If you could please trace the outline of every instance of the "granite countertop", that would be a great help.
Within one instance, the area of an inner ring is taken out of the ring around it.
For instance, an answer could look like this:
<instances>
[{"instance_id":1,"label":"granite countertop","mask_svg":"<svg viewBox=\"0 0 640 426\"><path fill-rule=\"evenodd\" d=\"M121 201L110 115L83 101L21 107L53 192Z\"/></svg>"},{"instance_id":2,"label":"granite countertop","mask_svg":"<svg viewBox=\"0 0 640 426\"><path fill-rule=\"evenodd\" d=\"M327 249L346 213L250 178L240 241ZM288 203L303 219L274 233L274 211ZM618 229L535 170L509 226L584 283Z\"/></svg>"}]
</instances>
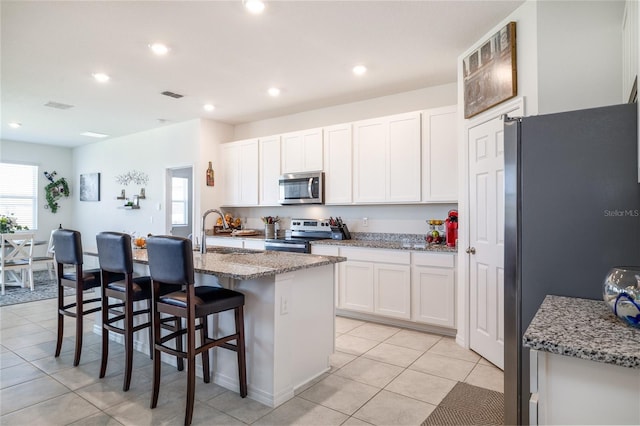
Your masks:
<instances>
[{"instance_id":1,"label":"granite countertop","mask_svg":"<svg viewBox=\"0 0 640 426\"><path fill-rule=\"evenodd\" d=\"M424 235L418 234L371 233L352 233L352 239L348 240L318 240L311 243L313 245L335 245L349 247L379 248L384 249L406 250L448 253L457 253L457 247L449 247L445 244L426 244Z\"/></svg>"},{"instance_id":2,"label":"granite countertop","mask_svg":"<svg viewBox=\"0 0 640 426\"><path fill-rule=\"evenodd\" d=\"M419 251L449 253L457 253L457 248L453 247L449 247L445 244L435 244L429 245L425 243L424 235L420 234L375 233L352 233L352 239L348 240L340 240L324 239L311 241L311 245L332 245L348 247L359 247ZM210 237L240 239L251 239L264 240L264 234L252 236L232 235L225 233L220 234L206 235Z\"/></svg>"},{"instance_id":3,"label":"granite countertop","mask_svg":"<svg viewBox=\"0 0 640 426\"><path fill-rule=\"evenodd\" d=\"M548 295L545 299L523 336L523 345L531 349L632 368L640 369L640 329L636 329L624 323L615 316L604 301Z\"/></svg>"},{"instance_id":4,"label":"granite countertop","mask_svg":"<svg viewBox=\"0 0 640 426\"><path fill-rule=\"evenodd\" d=\"M246 280L289 272L293 271L343 262L347 258L335 256L327 256L271 251L264 251L234 248L218 247L209 248L206 254L194 251L194 268L195 272L241 280ZM133 251L134 262L148 264L147 249L138 249Z\"/></svg>"}]
</instances>

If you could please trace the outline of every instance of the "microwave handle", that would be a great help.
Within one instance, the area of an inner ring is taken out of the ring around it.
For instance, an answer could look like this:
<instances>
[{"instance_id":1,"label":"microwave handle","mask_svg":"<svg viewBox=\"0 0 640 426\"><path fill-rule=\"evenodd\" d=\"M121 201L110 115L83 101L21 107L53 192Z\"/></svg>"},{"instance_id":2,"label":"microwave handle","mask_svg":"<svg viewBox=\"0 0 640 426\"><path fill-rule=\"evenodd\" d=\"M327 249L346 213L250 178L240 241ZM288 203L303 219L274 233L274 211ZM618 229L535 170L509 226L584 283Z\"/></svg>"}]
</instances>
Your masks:
<instances>
[{"instance_id":1,"label":"microwave handle","mask_svg":"<svg viewBox=\"0 0 640 426\"><path fill-rule=\"evenodd\" d=\"M308 194L310 199L314 198L313 197L312 189L313 179L315 178L309 178L308 185Z\"/></svg>"}]
</instances>

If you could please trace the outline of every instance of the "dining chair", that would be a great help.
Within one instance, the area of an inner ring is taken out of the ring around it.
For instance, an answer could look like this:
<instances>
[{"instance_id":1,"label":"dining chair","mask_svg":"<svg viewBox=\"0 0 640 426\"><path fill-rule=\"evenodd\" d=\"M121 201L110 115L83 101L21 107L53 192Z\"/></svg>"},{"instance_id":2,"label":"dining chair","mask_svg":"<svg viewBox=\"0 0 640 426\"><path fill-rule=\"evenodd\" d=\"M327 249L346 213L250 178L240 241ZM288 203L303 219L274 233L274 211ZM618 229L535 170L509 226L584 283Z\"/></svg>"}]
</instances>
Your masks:
<instances>
[{"instance_id":1,"label":"dining chair","mask_svg":"<svg viewBox=\"0 0 640 426\"><path fill-rule=\"evenodd\" d=\"M132 370L134 349L133 342L134 332L148 328L150 349L152 344L151 309L151 280L149 276L134 276L131 237L128 233L112 232L101 232L96 235L97 247L101 273L102 309L102 354L100 374L100 379L105 376L107 366L109 347L109 331L124 336L125 358L125 365L123 391L128 391L130 387ZM174 319L175 324L163 324L163 328L175 331L181 327ZM147 321L134 324L134 320L137 316L148 314ZM146 308L135 309L134 302L146 301ZM173 287L162 287L159 293L163 294L173 291ZM154 350L149 350L152 358Z\"/></svg>"},{"instance_id":2,"label":"dining chair","mask_svg":"<svg viewBox=\"0 0 640 426\"><path fill-rule=\"evenodd\" d=\"M55 250L53 242L53 235L56 230L52 230L50 236L47 248L46 254L43 256L32 256L32 266L40 265L42 264L46 265L49 275L50 279L55 279L55 271L56 273L54 254L55 256Z\"/></svg>"},{"instance_id":3,"label":"dining chair","mask_svg":"<svg viewBox=\"0 0 640 426\"><path fill-rule=\"evenodd\" d=\"M58 229L53 232L53 243L55 247L55 254L58 290L57 305L57 337L55 357L59 357L62 345L64 325L64 316L75 318L75 351L73 365L77 366L80 360L83 336L83 317L100 310L102 306L92 307L85 310L85 305L90 305L101 301L100 297L84 299L84 291L100 286L100 269L83 269L83 252L80 232L66 229ZM69 304L65 304L64 287L75 288L75 301ZM71 266L73 270L65 273L65 265Z\"/></svg>"},{"instance_id":4,"label":"dining chair","mask_svg":"<svg viewBox=\"0 0 640 426\"><path fill-rule=\"evenodd\" d=\"M0 280L1 294L5 296L5 285L7 282L7 275L13 278L12 282L17 282L24 288L27 279L29 279L31 291L34 291L33 276L31 266L33 247L34 234L27 232L14 233L0 234ZM20 278L16 275L16 271L20 271ZM28 278L25 277L25 270L28 274Z\"/></svg>"},{"instance_id":5,"label":"dining chair","mask_svg":"<svg viewBox=\"0 0 640 426\"><path fill-rule=\"evenodd\" d=\"M209 349L219 347L237 352L240 397L244 398L247 394L246 361L244 335L244 294L220 287L195 285L192 243L190 239L172 236L154 236L147 239L148 264L152 281L153 345L153 388L151 408L157 407L160 385L162 352L187 360L187 394L185 416L185 425L189 425L192 421L195 392L195 361L198 354L202 356L203 379L205 383L210 383L209 356ZM222 337L214 338L208 337L208 316L233 309L235 317L235 333ZM160 326L161 314L186 319L186 328L162 337ZM186 335L186 351L170 347L167 343L180 340ZM162 295L159 292L161 285L173 286L173 292ZM196 344L196 331L200 329L200 345Z\"/></svg>"}]
</instances>

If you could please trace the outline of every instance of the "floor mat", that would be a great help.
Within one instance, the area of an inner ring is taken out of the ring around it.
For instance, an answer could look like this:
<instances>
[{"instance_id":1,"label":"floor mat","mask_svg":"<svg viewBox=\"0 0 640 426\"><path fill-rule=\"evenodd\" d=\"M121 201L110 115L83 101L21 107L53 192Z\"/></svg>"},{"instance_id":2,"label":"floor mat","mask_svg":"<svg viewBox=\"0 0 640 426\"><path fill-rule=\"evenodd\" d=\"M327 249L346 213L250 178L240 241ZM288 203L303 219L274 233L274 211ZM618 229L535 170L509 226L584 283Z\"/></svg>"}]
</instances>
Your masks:
<instances>
[{"instance_id":1,"label":"floor mat","mask_svg":"<svg viewBox=\"0 0 640 426\"><path fill-rule=\"evenodd\" d=\"M14 286L5 286L5 295L0 296L0 306L4 306L40 300L57 298L57 286L56 279L50 279L48 271L34 271L34 291L32 292L29 287L25 288ZM70 288L65 288L65 296L74 295L76 290Z\"/></svg>"},{"instance_id":2,"label":"floor mat","mask_svg":"<svg viewBox=\"0 0 640 426\"><path fill-rule=\"evenodd\" d=\"M460 382L458 382L437 407L422 424L422 426L435 425L504 425L504 396L502 393L479 387Z\"/></svg>"}]
</instances>

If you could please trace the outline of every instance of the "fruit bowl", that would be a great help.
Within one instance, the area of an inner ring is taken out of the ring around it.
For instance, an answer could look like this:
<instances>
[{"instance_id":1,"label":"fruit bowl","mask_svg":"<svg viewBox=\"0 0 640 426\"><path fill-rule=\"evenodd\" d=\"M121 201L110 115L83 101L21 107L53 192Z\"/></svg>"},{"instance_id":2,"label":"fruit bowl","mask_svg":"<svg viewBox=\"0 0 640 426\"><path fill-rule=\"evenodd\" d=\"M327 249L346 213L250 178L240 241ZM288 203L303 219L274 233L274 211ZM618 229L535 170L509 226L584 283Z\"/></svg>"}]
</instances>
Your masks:
<instances>
[{"instance_id":1,"label":"fruit bowl","mask_svg":"<svg viewBox=\"0 0 640 426\"><path fill-rule=\"evenodd\" d=\"M603 285L603 298L614 314L619 318L628 324L634 327L640 328L640 265L633 267L615 267L610 270L605 278Z\"/></svg>"}]
</instances>

